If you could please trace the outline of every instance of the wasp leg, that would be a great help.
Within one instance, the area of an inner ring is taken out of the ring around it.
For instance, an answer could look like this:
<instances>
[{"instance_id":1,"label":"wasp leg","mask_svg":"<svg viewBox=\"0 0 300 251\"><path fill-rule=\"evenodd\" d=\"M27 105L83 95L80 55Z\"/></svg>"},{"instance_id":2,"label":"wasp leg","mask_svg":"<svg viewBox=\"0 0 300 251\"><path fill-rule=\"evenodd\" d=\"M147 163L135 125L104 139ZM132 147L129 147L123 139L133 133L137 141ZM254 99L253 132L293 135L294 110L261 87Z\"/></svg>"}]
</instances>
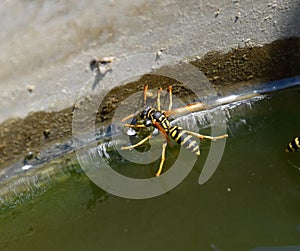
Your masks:
<instances>
[{"instance_id":1,"label":"wasp leg","mask_svg":"<svg viewBox=\"0 0 300 251\"><path fill-rule=\"evenodd\" d=\"M160 112L161 108L160 98L160 94L162 90L162 89L160 86L157 93L157 108Z\"/></svg>"},{"instance_id":2,"label":"wasp leg","mask_svg":"<svg viewBox=\"0 0 300 251\"><path fill-rule=\"evenodd\" d=\"M194 136L199 138L200 139L205 139L216 140L226 138L228 137L228 134L226 134L218 136L211 136L203 135L190 131L186 131L186 133Z\"/></svg>"},{"instance_id":3,"label":"wasp leg","mask_svg":"<svg viewBox=\"0 0 300 251\"><path fill-rule=\"evenodd\" d=\"M165 111L165 115L168 116L175 114L183 114L190 113L207 109L208 107L207 105L201 102L197 102L197 103L190 104L184 107L177 108L173 110Z\"/></svg>"},{"instance_id":4,"label":"wasp leg","mask_svg":"<svg viewBox=\"0 0 300 251\"><path fill-rule=\"evenodd\" d=\"M137 143L133 145L129 146L125 146L121 147L121 150L129 150L141 145L147 141L147 140L151 138L151 135L150 135L146 137Z\"/></svg>"},{"instance_id":5,"label":"wasp leg","mask_svg":"<svg viewBox=\"0 0 300 251\"><path fill-rule=\"evenodd\" d=\"M173 102L172 101L172 86L169 86L169 111L171 111Z\"/></svg>"},{"instance_id":6,"label":"wasp leg","mask_svg":"<svg viewBox=\"0 0 300 251\"><path fill-rule=\"evenodd\" d=\"M120 121L123 122L132 118L138 115L138 113L134 113L136 114L131 114L125 117Z\"/></svg>"},{"instance_id":7,"label":"wasp leg","mask_svg":"<svg viewBox=\"0 0 300 251\"><path fill-rule=\"evenodd\" d=\"M164 142L162 146L162 153L160 165L158 170L156 174L156 177L160 176L160 175L162 171L163 165L165 161L165 154L167 143L168 142Z\"/></svg>"},{"instance_id":8,"label":"wasp leg","mask_svg":"<svg viewBox=\"0 0 300 251\"><path fill-rule=\"evenodd\" d=\"M132 128L144 128L147 126L145 125L138 125L128 124L124 124L124 126Z\"/></svg>"},{"instance_id":9,"label":"wasp leg","mask_svg":"<svg viewBox=\"0 0 300 251\"><path fill-rule=\"evenodd\" d=\"M146 105L147 97L148 85L145 85L144 88L143 101L143 105L145 106Z\"/></svg>"}]
</instances>

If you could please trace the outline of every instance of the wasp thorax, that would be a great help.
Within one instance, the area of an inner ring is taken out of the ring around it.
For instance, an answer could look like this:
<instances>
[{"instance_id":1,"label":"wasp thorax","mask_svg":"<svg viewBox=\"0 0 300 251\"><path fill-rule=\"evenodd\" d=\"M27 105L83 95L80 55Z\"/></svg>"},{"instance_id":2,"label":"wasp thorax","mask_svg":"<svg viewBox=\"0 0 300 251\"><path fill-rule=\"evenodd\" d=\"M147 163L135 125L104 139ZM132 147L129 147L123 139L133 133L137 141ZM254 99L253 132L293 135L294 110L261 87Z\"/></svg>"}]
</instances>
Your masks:
<instances>
[{"instance_id":1,"label":"wasp thorax","mask_svg":"<svg viewBox=\"0 0 300 251\"><path fill-rule=\"evenodd\" d=\"M161 118L162 114L160 111L155 111L153 114L153 118L157 120Z\"/></svg>"}]
</instances>

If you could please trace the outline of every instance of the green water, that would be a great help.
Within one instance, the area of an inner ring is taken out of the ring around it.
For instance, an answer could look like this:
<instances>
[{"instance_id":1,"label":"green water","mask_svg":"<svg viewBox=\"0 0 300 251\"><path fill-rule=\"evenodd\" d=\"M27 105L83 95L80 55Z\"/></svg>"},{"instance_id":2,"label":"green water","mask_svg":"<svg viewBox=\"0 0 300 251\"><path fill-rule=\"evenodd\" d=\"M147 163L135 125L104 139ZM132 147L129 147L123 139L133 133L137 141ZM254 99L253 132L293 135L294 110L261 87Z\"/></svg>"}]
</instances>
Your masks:
<instances>
[{"instance_id":1,"label":"green water","mask_svg":"<svg viewBox=\"0 0 300 251\"><path fill-rule=\"evenodd\" d=\"M169 250L210 250L217 251L250 250L260 247L279 247L281 251L288 245L293 250L300 250L300 153L286 153L284 149L290 139L300 134L300 93L298 88L277 92L266 99L257 102L252 105L238 108L229 120L228 125L229 136L221 164L208 182L200 186L198 180L208 149L202 149L202 154L189 176L178 186L166 194L152 199L138 200L123 199L106 193L95 185L82 173L70 175L65 181L55 183L45 192L34 198L2 212L0 216L0 250Z\"/></svg>"}]
</instances>

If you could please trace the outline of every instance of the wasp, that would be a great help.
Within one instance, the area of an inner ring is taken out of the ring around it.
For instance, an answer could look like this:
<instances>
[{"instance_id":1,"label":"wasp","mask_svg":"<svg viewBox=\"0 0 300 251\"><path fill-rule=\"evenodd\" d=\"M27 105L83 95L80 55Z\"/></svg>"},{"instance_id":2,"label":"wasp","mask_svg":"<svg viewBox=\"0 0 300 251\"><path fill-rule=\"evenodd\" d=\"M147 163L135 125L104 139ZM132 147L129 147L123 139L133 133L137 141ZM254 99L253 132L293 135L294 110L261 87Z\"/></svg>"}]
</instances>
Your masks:
<instances>
[{"instance_id":1,"label":"wasp","mask_svg":"<svg viewBox=\"0 0 300 251\"><path fill-rule=\"evenodd\" d=\"M288 146L287 144L286 152L291 152L298 151L300 148L300 137L296 137L290 142L289 142Z\"/></svg>"},{"instance_id":2,"label":"wasp","mask_svg":"<svg viewBox=\"0 0 300 251\"><path fill-rule=\"evenodd\" d=\"M199 102L183 107L172 110L172 86L169 86L169 107L168 111L161 110L160 95L162 88L158 88L156 104L157 102L157 109L151 106L146 104L147 96L148 86L144 86L144 106L142 110L134 114L132 114L122 119L122 123L123 122L129 119L134 118L138 116L142 119L143 123L141 124L132 123L130 124L125 124L125 126L133 128L140 128L153 127L159 130L160 133L164 136L166 140L162 143L162 151L160 164L158 170L156 173L157 178L161 174L165 160L166 156L165 152L170 138L174 140L178 144L199 156L200 154L200 149L198 144L195 138L212 140L223 139L229 136L226 134L219 136L214 137L200 134L190 131L186 130L179 126L175 125L171 125L169 118L170 115L175 114L191 112L198 110L204 109L206 108L205 104ZM120 148L123 150L129 150L137 147L142 145L146 142L152 137L152 133L151 133L145 137L137 143L129 146L124 146Z\"/></svg>"}]
</instances>

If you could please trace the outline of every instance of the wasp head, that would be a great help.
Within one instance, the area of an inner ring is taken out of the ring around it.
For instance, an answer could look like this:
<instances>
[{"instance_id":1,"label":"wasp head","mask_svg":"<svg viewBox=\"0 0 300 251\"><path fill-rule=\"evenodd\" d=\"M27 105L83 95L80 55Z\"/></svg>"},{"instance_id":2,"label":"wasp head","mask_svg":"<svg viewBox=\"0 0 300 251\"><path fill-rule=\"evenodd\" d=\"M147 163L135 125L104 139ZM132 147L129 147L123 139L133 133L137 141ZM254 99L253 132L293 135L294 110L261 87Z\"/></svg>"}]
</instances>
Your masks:
<instances>
[{"instance_id":1,"label":"wasp head","mask_svg":"<svg viewBox=\"0 0 300 251\"><path fill-rule=\"evenodd\" d=\"M148 112L151 108L152 107L148 105L146 106L145 107L140 114L141 119L146 119L147 118L147 114Z\"/></svg>"}]
</instances>

